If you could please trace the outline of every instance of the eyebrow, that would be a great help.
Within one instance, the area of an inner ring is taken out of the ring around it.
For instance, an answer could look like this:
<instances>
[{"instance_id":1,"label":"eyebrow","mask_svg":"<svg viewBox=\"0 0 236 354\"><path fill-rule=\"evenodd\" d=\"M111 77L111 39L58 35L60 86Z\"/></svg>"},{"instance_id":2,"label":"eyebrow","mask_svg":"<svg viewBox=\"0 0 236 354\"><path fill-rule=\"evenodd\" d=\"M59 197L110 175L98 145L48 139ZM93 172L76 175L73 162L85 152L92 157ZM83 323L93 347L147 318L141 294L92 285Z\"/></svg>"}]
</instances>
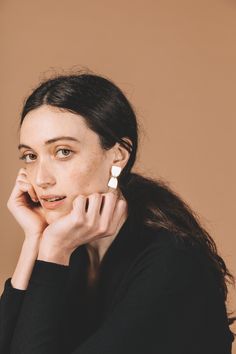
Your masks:
<instances>
[{"instance_id":1,"label":"eyebrow","mask_svg":"<svg viewBox=\"0 0 236 354\"><path fill-rule=\"evenodd\" d=\"M79 143L81 142L77 139L73 137L67 136L59 136L61 137L56 137L48 140L43 144L48 145L60 140L65 140L74 141ZM25 148L32 149L31 147L25 144L19 144L18 146L18 150L22 149L20 148Z\"/></svg>"}]
</instances>

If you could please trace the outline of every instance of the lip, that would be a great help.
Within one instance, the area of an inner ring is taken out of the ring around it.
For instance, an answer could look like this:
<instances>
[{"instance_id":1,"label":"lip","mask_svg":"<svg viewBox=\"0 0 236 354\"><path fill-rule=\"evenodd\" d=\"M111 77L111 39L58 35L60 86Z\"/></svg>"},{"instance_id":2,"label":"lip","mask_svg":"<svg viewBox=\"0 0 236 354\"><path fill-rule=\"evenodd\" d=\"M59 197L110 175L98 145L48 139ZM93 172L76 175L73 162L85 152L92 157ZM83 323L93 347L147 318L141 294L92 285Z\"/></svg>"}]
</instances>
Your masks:
<instances>
[{"instance_id":1,"label":"lip","mask_svg":"<svg viewBox=\"0 0 236 354\"><path fill-rule=\"evenodd\" d=\"M43 195L39 196L40 198L41 199L50 199L48 198L52 199L50 198L61 197L66 197L63 195Z\"/></svg>"},{"instance_id":2,"label":"lip","mask_svg":"<svg viewBox=\"0 0 236 354\"><path fill-rule=\"evenodd\" d=\"M43 198L41 197L43 207L45 207L45 208L50 210L60 207L64 202L66 198L66 196L64 199L52 202L49 202L43 199L44 198L52 198L57 196L53 195L55 196L50 195L52 196L43 196ZM57 197L59 197L58 195Z\"/></svg>"}]
</instances>

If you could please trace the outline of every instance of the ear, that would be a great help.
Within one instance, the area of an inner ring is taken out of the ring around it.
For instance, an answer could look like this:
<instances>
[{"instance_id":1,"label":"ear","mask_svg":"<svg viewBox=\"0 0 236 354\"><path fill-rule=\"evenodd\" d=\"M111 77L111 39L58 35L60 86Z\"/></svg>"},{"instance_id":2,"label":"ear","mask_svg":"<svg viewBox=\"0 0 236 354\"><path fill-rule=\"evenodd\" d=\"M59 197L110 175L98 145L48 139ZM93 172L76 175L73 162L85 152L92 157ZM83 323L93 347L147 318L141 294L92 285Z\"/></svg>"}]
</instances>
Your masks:
<instances>
[{"instance_id":1,"label":"ear","mask_svg":"<svg viewBox=\"0 0 236 354\"><path fill-rule=\"evenodd\" d=\"M129 159L130 155L130 152L124 147L119 143L118 142L113 146L112 151L113 149L112 159L111 163L115 165L119 166L123 169L127 163ZM127 137L124 137L121 139L127 141L132 147L132 143L131 140ZM129 150L131 149L130 147Z\"/></svg>"}]
</instances>

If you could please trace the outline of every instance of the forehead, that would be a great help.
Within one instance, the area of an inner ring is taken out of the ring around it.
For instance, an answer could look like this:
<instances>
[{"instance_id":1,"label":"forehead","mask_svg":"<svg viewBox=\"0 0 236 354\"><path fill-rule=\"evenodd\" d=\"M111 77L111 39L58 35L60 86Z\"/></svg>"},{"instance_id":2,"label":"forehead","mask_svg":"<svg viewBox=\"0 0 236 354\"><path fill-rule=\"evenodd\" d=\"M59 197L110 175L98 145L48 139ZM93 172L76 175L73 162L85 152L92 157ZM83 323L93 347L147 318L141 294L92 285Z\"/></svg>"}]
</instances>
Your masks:
<instances>
[{"instance_id":1,"label":"forehead","mask_svg":"<svg viewBox=\"0 0 236 354\"><path fill-rule=\"evenodd\" d=\"M62 111L55 107L44 105L40 107L29 112L25 117L20 129L20 142L27 144L39 144L58 136L71 136L77 138L82 141L82 140L87 139L95 141L98 141L98 135L87 127L83 117L74 113L66 111Z\"/></svg>"}]
</instances>

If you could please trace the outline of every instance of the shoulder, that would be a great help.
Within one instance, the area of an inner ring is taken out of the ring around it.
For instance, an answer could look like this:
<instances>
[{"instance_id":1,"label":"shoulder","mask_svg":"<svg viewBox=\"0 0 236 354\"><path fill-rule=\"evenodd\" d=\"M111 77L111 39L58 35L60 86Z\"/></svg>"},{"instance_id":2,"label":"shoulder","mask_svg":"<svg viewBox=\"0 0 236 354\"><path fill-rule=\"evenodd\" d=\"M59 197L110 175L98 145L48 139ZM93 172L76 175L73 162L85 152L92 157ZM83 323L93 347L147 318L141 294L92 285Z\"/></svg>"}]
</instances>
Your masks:
<instances>
[{"instance_id":1,"label":"shoulder","mask_svg":"<svg viewBox=\"0 0 236 354\"><path fill-rule=\"evenodd\" d=\"M167 230L152 231L151 233L143 230L141 235L140 250L132 261L131 266L127 269L116 293L114 303L117 303L125 297L129 298L130 303L136 302L138 307L145 303L145 310L149 305L151 310L159 306L157 299L166 304L170 301L173 295L176 299L179 295L184 297L196 293L201 290L204 285L203 281L204 273L199 267L198 262L191 257L191 252L178 246L174 239L175 235ZM149 237L148 242L144 239Z\"/></svg>"},{"instance_id":2,"label":"shoulder","mask_svg":"<svg viewBox=\"0 0 236 354\"><path fill-rule=\"evenodd\" d=\"M138 237L138 249L129 267L125 269L124 275L117 289L113 304L116 304L127 299L128 304L136 305L139 312L142 305L144 312L149 308L151 312L158 307L162 312L162 307L165 306L176 308L183 306L191 299L199 303L207 301L207 298L212 300L215 296L212 290L210 276L215 284L214 276L207 272L195 252L190 246L186 246L179 242L179 236L167 230L162 229L158 230L140 230Z\"/></svg>"},{"instance_id":3,"label":"shoulder","mask_svg":"<svg viewBox=\"0 0 236 354\"><path fill-rule=\"evenodd\" d=\"M198 257L203 256L203 255L196 243L194 244L191 240L191 236L182 236L176 232L171 231L167 229L161 228L157 229L153 229L143 225L139 234L140 250L141 251L143 250L145 254L153 255L157 252L158 254L162 253L179 255L187 259L191 260L191 262L196 261Z\"/></svg>"},{"instance_id":4,"label":"shoulder","mask_svg":"<svg viewBox=\"0 0 236 354\"><path fill-rule=\"evenodd\" d=\"M157 279L162 279L166 281L171 280L173 286L175 282L183 285L183 282L190 284L195 282L195 284L201 282L204 276L204 270L199 258L194 249L183 244L177 234L165 229L153 230L147 228L143 228L140 235L140 249L130 269L130 274L144 274L150 278Z\"/></svg>"},{"instance_id":5,"label":"shoulder","mask_svg":"<svg viewBox=\"0 0 236 354\"><path fill-rule=\"evenodd\" d=\"M154 257L154 260L158 256L159 260L163 254L168 255L186 255L186 257L191 254L192 256L192 249L184 244L179 236L173 232L163 228L159 229L151 229L147 227L144 227L140 230L139 237L140 256L150 258Z\"/></svg>"}]
</instances>

